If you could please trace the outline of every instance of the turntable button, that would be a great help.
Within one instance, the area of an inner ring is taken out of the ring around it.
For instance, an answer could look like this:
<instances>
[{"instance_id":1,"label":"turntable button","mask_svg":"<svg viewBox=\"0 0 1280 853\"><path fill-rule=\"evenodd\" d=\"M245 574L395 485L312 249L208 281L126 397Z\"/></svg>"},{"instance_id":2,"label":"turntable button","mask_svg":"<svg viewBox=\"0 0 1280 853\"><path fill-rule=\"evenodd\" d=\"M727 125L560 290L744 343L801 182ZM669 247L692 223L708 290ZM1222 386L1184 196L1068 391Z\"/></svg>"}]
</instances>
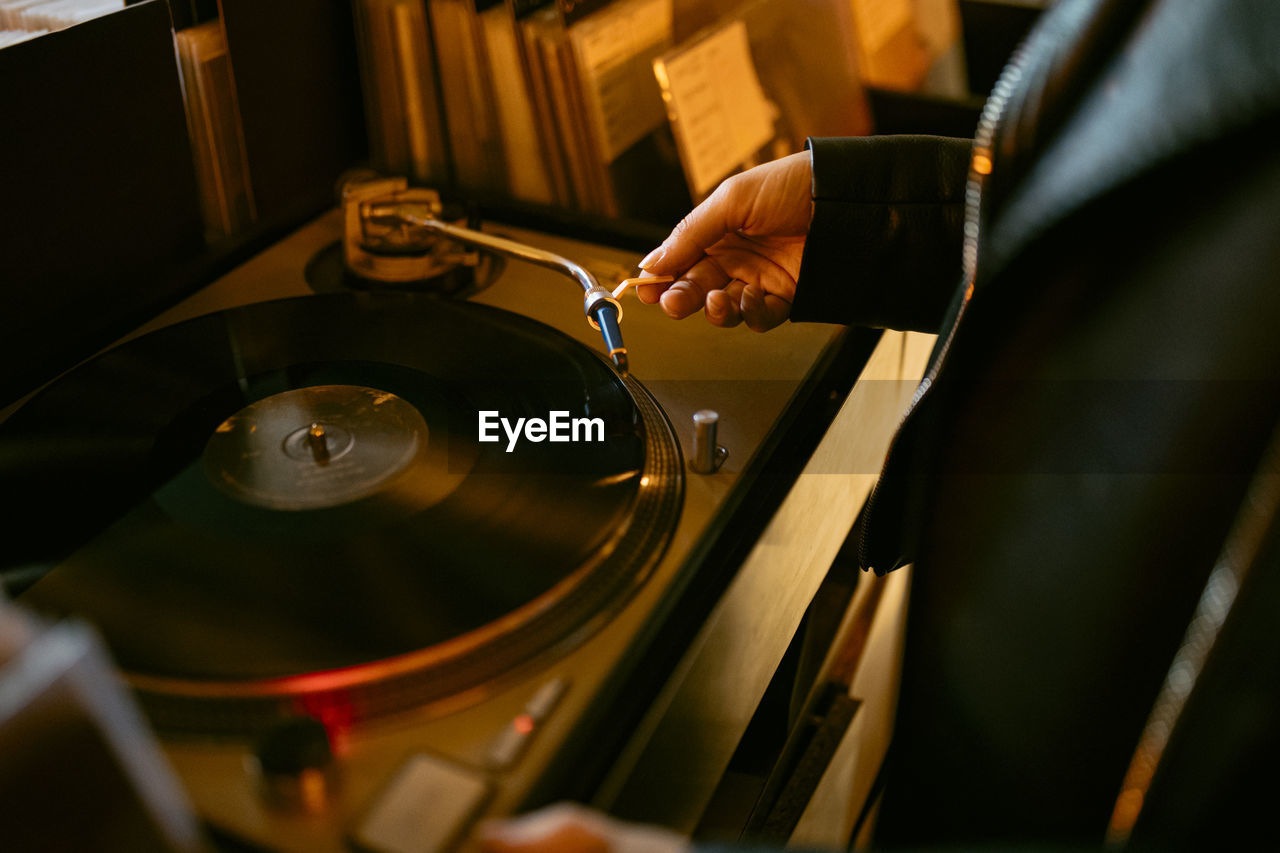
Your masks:
<instances>
[{"instance_id":1,"label":"turntable button","mask_svg":"<svg viewBox=\"0 0 1280 853\"><path fill-rule=\"evenodd\" d=\"M525 705L524 712L538 722L546 718L567 689L567 679L557 677L543 684Z\"/></svg>"},{"instance_id":2,"label":"turntable button","mask_svg":"<svg viewBox=\"0 0 1280 853\"><path fill-rule=\"evenodd\" d=\"M543 684L526 703L522 712L513 718L498 736L491 746L488 755L488 764L495 769L504 768L512 764L521 756L533 734L553 709L564 693L568 683L566 679L557 677Z\"/></svg>"},{"instance_id":3,"label":"turntable button","mask_svg":"<svg viewBox=\"0 0 1280 853\"><path fill-rule=\"evenodd\" d=\"M337 773L327 729L318 721L307 717L299 717L285 722L268 731L256 746L251 767L257 771L263 795L272 806L315 813L323 811L328 801L329 791Z\"/></svg>"},{"instance_id":4,"label":"turntable button","mask_svg":"<svg viewBox=\"0 0 1280 853\"><path fill-rule=\"evenodd\" d=\"M384 853L434 853L447 850L459 840L478 813L489 793L488 783L476 774L431 756L419 753L408 760L355 830L351 840L362 849Z\"/></svg>"},{"instance_id":5,"label":"turntable button","mask_svg":"<svg viewBox=\"0 0 1280 853\"><path fill-rule=\"evenodd\" d=\"M515 762L523 752L532 734L536 728L536 722L527 714L521 714L514 718L509 725L505 727L491 746L488 755L488 764L495 769L505 768Z\"/></svg>"}]
</instances>

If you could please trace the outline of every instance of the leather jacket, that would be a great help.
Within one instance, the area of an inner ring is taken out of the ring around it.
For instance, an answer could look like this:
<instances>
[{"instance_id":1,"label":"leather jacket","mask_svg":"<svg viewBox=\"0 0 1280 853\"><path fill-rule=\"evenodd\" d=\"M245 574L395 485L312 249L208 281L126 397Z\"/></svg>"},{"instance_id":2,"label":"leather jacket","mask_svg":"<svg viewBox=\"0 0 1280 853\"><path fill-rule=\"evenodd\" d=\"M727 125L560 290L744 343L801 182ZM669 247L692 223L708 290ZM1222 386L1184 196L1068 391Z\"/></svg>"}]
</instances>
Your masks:
<instances>
[{"instance_id":1,"label":"leather jacket","mask_svg":"<svg viewBox=\"0 0 1280 853\"><path fill-rule=\"evenodd\" d=\"M1280 410L1280 147L1280 6L1264 0L1061 0L1044 16L997 84L974 141L887 138L812 141L815 209L791 317L939 331L939 344L863 518L863 564L881 571L916 562L900 707L878 837L882 844L1008 840L1099 842L1133 748ZM1243 759L1221 770L1195 808L1150 807L1144 833L1161 846L1189 846L1232 837L1250 803L1251 764ZM1188 799L1176 775L1181 755L1205 754L1189 734L1174 747L1160 801ZM1273 754L1276 738L1243 722L1232 755Z\"/></svg>"}]
</instances>

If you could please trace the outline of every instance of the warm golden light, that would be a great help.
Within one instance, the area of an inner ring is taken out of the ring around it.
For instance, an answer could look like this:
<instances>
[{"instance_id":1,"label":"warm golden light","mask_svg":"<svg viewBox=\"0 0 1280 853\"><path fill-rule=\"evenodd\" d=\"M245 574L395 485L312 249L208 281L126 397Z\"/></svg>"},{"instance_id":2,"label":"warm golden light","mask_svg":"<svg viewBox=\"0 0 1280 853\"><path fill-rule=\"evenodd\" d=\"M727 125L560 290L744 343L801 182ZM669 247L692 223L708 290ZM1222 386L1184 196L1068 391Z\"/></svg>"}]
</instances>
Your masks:
<instances>
[{"instance_id":1,"label":"warm golden light","mask_svg":"<svg viewBox=\"0 0 1280 853\"><path fill-rule=\"evenodd\" d=\"M974 171L981 175L989 175L992 170L992 163L991 158L983 154L975 154L972 160L972 166Z\"/></svg>"},{"instance_id":2,"label":"warm golden light","mask_svg":"<svg viewBox=\"0 0 1280 853\"><path fill-rule=\"evenodd\" d=\"M322 770L315 768L306 768L299 776L298 782L300 803L303 809L310 813L317 813L323 810L327 801L327 781Z\"/></svg>"},{"instance_id":3,"label":"warm golden light","mask_svg":"<svg viewBox=\"0 0 1280 853\"><path fill-rule=\"evenodd\" d=\"M1119 846L1127 840L1141 811L1144 799L1144 790L1140 788L1126 788L1119 797L1109 824L1107 835L1107 842L1109 846Z\"/></svg>"}]
</instances>

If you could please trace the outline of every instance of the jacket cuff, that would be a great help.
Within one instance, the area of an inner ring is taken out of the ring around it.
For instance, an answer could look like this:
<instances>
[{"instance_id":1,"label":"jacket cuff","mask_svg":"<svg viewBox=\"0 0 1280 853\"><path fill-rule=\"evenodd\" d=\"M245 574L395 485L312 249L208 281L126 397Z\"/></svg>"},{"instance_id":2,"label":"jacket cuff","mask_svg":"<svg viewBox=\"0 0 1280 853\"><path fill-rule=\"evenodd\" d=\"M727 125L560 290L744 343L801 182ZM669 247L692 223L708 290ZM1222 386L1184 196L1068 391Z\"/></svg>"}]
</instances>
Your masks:
<instances>
[{"instance_id":1,"label":"jacket cuff","mask_svg":"<svg viewBox=\"0 0 1280 853\"><path fill-rule=\"evenodd\" d=\"M925 136L885 136L808 140L812 158L814 210L791 311L792 320L848 323L936 332L959 278L966 180L971 141Z\"/></svg>"}]
</instances>

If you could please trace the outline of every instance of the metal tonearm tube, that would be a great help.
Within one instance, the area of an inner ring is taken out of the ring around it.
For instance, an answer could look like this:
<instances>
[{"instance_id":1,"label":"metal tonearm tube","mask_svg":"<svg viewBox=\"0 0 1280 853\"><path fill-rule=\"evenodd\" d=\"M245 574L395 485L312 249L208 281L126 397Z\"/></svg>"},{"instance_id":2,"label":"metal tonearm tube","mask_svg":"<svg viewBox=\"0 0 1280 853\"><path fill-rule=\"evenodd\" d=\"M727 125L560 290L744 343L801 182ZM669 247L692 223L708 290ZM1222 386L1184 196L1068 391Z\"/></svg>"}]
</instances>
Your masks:
<instances>
[{"instance_id":1,"label":"metal tonearm tube","mask_svg":"<svg viewBox=\"0 0 1280 853\"><path fill-rule=\"evenodd\" d=\"M606 350L619 372L625 375L628 369L627 351L623 342L619 326L622 315L622 306L609 290L602 286L588 270L565 257L511 240L443 222L435 217L431 205L423 203L374 201L361 204L361 216L371 221L392 221L435 232L461 243L486 249L517 260L521 260L560 272L576 280L584 290L584 313L591 326L601 332Z\"/></svg>"}]
</instances>

